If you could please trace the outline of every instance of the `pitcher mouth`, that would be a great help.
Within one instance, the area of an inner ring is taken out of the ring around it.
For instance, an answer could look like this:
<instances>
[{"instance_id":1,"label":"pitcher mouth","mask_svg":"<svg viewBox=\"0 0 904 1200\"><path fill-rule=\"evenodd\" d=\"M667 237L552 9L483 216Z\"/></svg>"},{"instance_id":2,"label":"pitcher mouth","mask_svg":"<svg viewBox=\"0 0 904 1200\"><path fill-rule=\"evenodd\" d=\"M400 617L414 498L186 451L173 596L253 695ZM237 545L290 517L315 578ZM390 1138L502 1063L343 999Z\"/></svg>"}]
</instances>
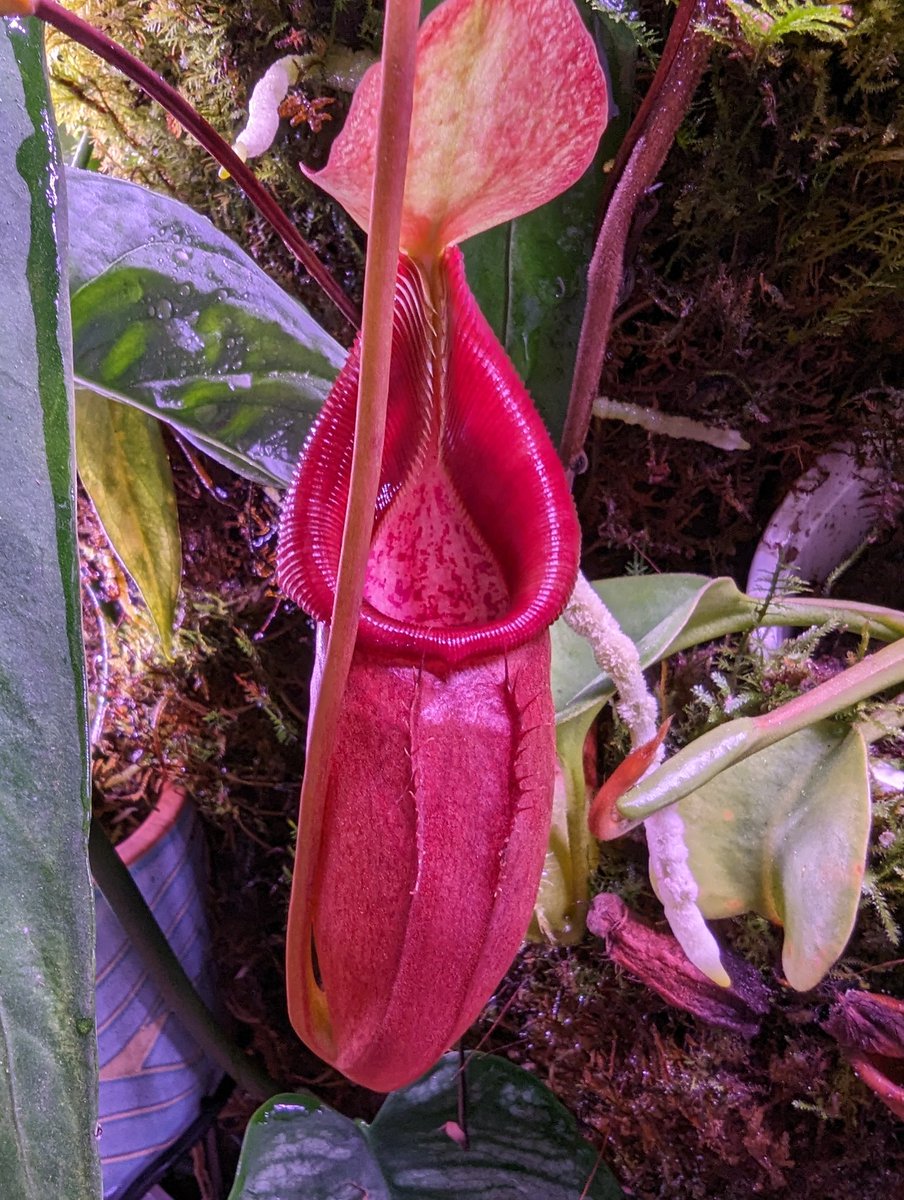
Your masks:
<instances>
[{"instance_id":1,"label":"pitcher mouth","mask_svg":"<svg viewBox=\"0 0 904 1200\"><path fill-rule=\"evenodd\" d=\"M359 627L360 643L398 654L453 663L522 645L553 623L567 602L578 568L579 526L561 466L533 404L468 290L460 251L451 247L429 275L405 255L399 261L390 390L380 492ZM356 344L314 428L283 513L278 564L282 589L319 621L330 622L348 489L359 363Z\"/></svg>"}]
</instances>

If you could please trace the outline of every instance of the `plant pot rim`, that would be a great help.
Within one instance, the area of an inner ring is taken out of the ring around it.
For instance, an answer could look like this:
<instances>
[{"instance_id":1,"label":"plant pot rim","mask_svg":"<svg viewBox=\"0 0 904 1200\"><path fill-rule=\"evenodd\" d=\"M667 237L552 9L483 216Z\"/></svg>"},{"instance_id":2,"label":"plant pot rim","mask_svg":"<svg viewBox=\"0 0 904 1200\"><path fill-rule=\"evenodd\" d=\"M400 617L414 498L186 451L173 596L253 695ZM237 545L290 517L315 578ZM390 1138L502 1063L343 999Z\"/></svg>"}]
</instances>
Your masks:
<instances>
[{"instance_id":1,"label":"plant pot rim","mask_svg":"<svg viewBox=\"0 0 904 1200\"><path fill-rule=\"evenodd\" d=\"M815 463L794 482L773 514L758 541L747 576L746 591L750 596L763 597L796 589L796 581L822 586L830 575L854 550L875 524L878 514L878 500L885 474L876 466L859 464L851 445L839 445L819 457ZM773 651L792 635L792 630L783 626L757 630L757 642Z\"/></svg>"},{"instance_id":2,"label":"plant pot rim","mask_svg":"<svg viewBox=\"0 0 904 1200\"><path fill-rule=\"evenodd\" d=\"M174 827L179 819L188 799L184 790L167 781L162 787L158 798L152 811L133 832L118 845L117 851L124 864L131 867Z\"/></svg>"}]
</instances>

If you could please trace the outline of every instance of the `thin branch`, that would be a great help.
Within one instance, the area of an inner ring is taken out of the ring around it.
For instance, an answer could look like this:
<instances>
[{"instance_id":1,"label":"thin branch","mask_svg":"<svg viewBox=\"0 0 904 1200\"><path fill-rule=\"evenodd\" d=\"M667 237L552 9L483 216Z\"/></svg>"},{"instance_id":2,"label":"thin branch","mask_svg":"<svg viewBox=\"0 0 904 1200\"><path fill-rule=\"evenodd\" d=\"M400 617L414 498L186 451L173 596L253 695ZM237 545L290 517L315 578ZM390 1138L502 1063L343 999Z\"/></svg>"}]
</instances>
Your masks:
<instances>
[{"instance_id":1,"label":"thin branch","mask_svg":"<svg viewBox=\"0 0 904 1200\"><path fill-rule=\"evenodd\" d=\"M723 0L681 0L657 73L631 127L616 161L611 197L599 233L588 275L588 297L580 337L569 405L560 446L560 456L567 471L572 471L586 440L624 270L625 247L638 203L659 173L710 58L711 40L692 23L705 21Z\"/></svg>"},{"instance_id":2,"label":"thin branch","mask_svg":"<svg viewBox=\"0 0 904 1200\"><path fill-rule=\"evenodd\" d=\"M260 182L251 170L216 131L180 94L153 71L106 35L52 0L36 0L33 11L35 16L56 28L118 69L164 107L235 180L249 200L274 229L287 247L348 321L357 328L360 314L341 287L280 207L274 197Z\"/></svg>"}]
</instances>

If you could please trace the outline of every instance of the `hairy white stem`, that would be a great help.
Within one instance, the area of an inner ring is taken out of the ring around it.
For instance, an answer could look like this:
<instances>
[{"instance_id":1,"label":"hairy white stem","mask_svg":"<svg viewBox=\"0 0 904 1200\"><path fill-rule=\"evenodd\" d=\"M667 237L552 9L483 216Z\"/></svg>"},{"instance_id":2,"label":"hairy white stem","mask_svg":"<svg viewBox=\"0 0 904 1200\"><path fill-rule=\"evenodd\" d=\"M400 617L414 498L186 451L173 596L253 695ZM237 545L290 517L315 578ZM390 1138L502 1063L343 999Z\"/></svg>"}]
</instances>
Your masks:
<instances>
[{"instance_id":1,"label":"hairy white stem","mask_svg":"<svg viewBox=\"0 0 904 1200\"><path fill-rule=\"evenodd\" d=\"M751 446L736 430L717 427L683 416L665 414L657 410L600 396L593 404L593 415L605 419L615 419L627 424L640 426L648 432L661 434L674 438L686 439L708 444L726 451L746 450Z\"/></svg>"},{"instance_id":2,"label":"hairy white stem","mask_svg":"<svg viewBox=\"0 0 904 1200\"><path fill-rule=\"evenodd\" d=\"M656 735L658 715L656 701L647 687L636 646L624 633L602 600L585 577L579 573L573 592L563 615L568 625L590 643L597 663L611 678L620 698L615 709L630 731L632 746L636 748L650 741ZM655 761L660 761L661 749Z\"/></svg>"},{"instance_id":3,"label":"hairy white stem","mask_svg":"<svg viewBox=\"0 0 904 1200\"><path fill-rule=\"evenodd\" d=\"M647 818L645 824L649 856L649 870L651 881L662 904L671 929L690 961L714 982L722 986L730 986L731 981L722 963L718 943L708 927L697 904L699 889L688 862L688 850L684 837L684 823L677 806L671 806Z\"/></svg>"},{"instance_id":4,"label":"hairy white stem","mask_svg":"<svg viewBox=\"0 0 904 1200\"><path fill-rule=\"evenodd\" d=\"M649 854L650 875L672 930L690 960L713 981L727 987L730 980L722 964L718 944L707 926L697 905L698 887L688 863L688 849L684 839L684 824L677 807L669 807L645 820ZM611 678L620 697L615 709L629 729L632 744L635 748L651 741L657 731L658 715L656 701L647 687L636 646L623 632L602 600L584 576L580 573L564 614L565 620L572 629L590 642L597 663ZM662 760L664 748L659 746L650 771Z\"/></svg>"}]
</instances>

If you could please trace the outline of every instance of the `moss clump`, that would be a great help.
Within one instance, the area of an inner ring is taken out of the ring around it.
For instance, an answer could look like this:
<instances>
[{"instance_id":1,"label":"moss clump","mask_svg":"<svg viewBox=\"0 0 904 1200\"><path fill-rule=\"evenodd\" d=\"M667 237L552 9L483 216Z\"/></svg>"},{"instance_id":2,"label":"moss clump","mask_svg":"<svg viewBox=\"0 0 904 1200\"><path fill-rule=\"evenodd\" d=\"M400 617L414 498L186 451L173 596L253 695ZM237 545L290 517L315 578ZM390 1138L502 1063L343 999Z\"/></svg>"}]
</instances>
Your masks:
<instances>
[{"instance_id":1,"label":"moss clump","mask_svg":"<svg viewBox=\"0 0 904 1200\"><path fill-rule=\"evenodd\" d=\"M900 0L864 0L850 26L829 43L796 33L765 51L747 46L736 28L722 27L732 46L720 47L639 225L627 280L627 294L616 321L602 387L604 395L740 429L753 449L737 455L648 435L612 422L598 423L590 447L590 468L582 487L583 514L598 553L616 547L606 566L618 570L633 551L663 568L693 564L703 570L724 571L747 549L786 486L822 451L835 442L852 441L880 460L900 456L896 433L904 416L904 392L900 388L904 350L904 233L900 202L904 161L904 6ZM642 6L650 24L656 25L662 5Z\"/></svg>"}]
</instances>

